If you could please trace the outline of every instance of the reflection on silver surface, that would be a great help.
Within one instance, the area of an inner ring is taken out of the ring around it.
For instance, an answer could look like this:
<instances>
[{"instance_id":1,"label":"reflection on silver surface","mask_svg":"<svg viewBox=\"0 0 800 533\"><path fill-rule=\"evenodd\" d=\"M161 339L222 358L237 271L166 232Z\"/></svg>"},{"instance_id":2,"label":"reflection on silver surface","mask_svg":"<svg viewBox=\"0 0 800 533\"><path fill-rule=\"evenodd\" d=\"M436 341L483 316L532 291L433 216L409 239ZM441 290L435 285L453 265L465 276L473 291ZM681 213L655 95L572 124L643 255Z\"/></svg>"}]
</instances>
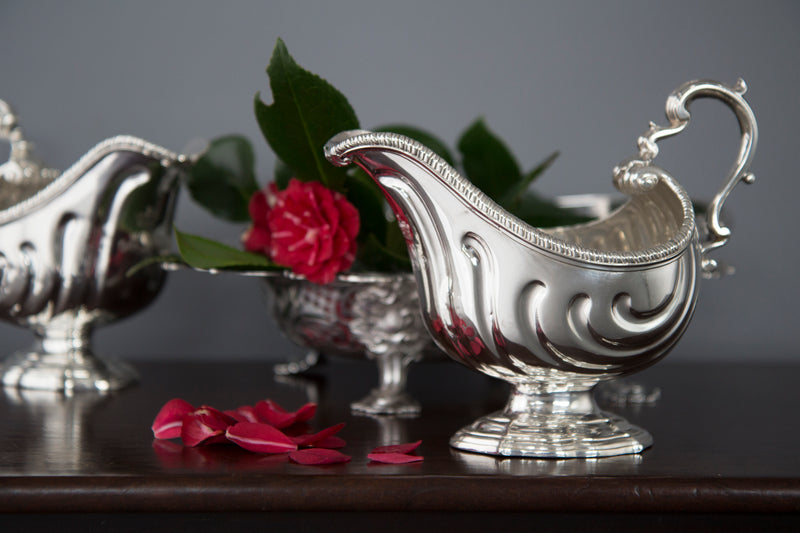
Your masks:
<instances>
[{"instance_id":1,"label":"reflection on silver surface","mask_svg":"<svg viewBox=\"0 0 800 533\"><path fill-rule=\"evenodd\" d=\"M379 373L379 385L364 398L351 404L353 411L372 414L413 415L420 413L420 404L406 392L406 380L409 365L427 355L435 357L440 354L425 330L422 321L414 278L406 274L340 274L335 281L326 285L318 285L291 274L265 275L265 280L273 295L273 311L277 324L290 340L313 351L312 358L317 354L369 359L377 362ZM306 360L293 364L299 371L310 365L307 354ZM277 372L285 372L293 368L292 362L278 367Z\"/></svg>"},{"instance_id":2,"label":"reflection on silver surface","mask_svg":"<svg viewBox=\"0 0 800 533\"><path fill-rule=\"evenodd\" d=\"M640 452L652 444L652 436L619 417L599 410L589 392L600 381L646 368L664 356L681 337L694 311L700 274L715 274L716 264L707 254L725 242L730 231L719 223L719 213L726 196L739 181L753 181L748 169L757 136L752 112L743 98L744 82L732 87L702 80L683 85L667 101L668 128L654 125L639 141L640 154L614 169L614 185L630 199L608 216L589 223L544 230L531 227L502 209L429 149L410 139L393 133L342 132L325 146L326 157L336 165L358 164L379 183L390 201L410 249L425 322L438 345L451 357L469 367L512 384L513 392L506 408L463 428L450 440L453 446L463 450L498 455L544 457L596 457ZM677 181L652 163L659 139L680 132L689 121L688 104L700 97L716 97L730 106L741 123L742 143L734 169L708 210L709 237L700 241L690 198Z\"/></svg>"},{"instance_id":3,"label":"reflection on silver surface","mask_svg":"<svg viewBox=\"0 0 800 533\"><path fill-rule=\"evenodd\" d=\"M311 377L297 374L299 375L274 375L275 382L295 388L303 391L305 396L305 403L309 403L321 404L321 389L324 384L324 379L315 379Z\"/></svg>"},{"instance_id":4,"label":"reflection on silver surface","mask_svg":"<svg viewBox=\"0 0 800 533\"><path fill-rule=\"evenodd\" d=\"M0 367L4 386L69 392L81 390L106 391L122 388L135 380L135 372L125 364L96 357L91 348L91 332L97 326L133 314L150 303L160 291L166 273L156 264L129 275L130 268L145 259L170 252L170 232L178 185L178 172L186 158L131 136L118 136L100 143L58 177L30 157L30 151L13 148L22 141L14 115L6 104L0 102L0 137L12 141L12 160L0 168L0 319L32 330L37 339L32 349L9 356Z\"/></svg>"},{"instance_id":5,"label":"reflection on silver surface","mask_svg":"<svg viewBox=\"0 0 800 533\"><path fill-rule=\"evenodd\" d=\"M321 354L315 350L307 350L302 358L283 363L279 363L273 366L273 371L276 376L286 377L297 376L305 373L321 363Z\"/></svg>"},{"instance_id":6,"label":"reflection on silver surface","mask_svg":"<svg viewBox=\"0 0 800 533\"><path fill-rule=\"evenodd\" d=\"M639 383L632 382L624 378L617 378L600 383L596 388L598 398L600 402L618 406L635 405L653 405L661 398L661 391L659 387L648 388Z\"/></svg>"},{"instance_id":7,"label":"reflection on silver surface","mask_svg":"<svg viewBox=\"0 0 800 533\"><path fill-rule=\"evenodd\" d=\"M408 427L408 417L370 415L370 418L375 421L377 428L377 433L376 446L384 446L393 445L410 442L412 440L409 436Z\"/></svg>"}]
</instances>

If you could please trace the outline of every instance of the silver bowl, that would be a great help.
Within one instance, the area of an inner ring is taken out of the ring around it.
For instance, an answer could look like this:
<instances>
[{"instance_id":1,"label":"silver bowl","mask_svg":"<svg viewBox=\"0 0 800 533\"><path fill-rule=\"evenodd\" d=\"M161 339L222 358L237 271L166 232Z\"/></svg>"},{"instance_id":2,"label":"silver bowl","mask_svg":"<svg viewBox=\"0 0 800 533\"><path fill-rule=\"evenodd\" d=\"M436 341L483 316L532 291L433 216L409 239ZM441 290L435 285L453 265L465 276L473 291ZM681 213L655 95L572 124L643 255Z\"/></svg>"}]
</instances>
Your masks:
<instances>
[{"instance_id":1,"label":"silver bowl","mask_svg":"<svg viewBox=\"0 0 800 533\"><path fill-rule=\"evenodd\" d=\"M272 295L272 311L279 328L294 343L311 351L304 361L275 366L277 374L300 373L315 363L320 354L350 358L374 360L378 367L378 385L365 397L351 404L352 411L369 414L414 415L420 413L420 404L406 392L408 365L425 357L445 357L435 345L423 324L415 278L410 274L383 274L379 273L341 274L332 282L326 285L317 285L289 272L265 275L264 279Z\"/></svg>"}]
</instances>

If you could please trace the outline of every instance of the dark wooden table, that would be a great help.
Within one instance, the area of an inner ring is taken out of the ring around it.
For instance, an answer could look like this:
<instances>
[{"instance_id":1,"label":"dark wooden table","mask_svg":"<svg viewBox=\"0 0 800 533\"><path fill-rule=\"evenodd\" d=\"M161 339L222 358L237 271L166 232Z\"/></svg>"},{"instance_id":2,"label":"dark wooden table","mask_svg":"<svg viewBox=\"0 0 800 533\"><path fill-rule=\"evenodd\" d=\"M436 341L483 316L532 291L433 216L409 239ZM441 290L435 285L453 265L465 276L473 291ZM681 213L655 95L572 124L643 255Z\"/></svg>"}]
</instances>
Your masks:
<instances>
[{"instance_id":1,"label":"dark wooden table","mask_svg":"<svg viewBox=\"0 0 800 533\"><path fill-rule=\"evenodd\" d=\"M730 530L754 527L793 528L800 518L800 431L798 423L800 365L661 364L630 378L648 387L659 387L664 394L654 406L609 407L653 433L656 445L642 454L595 460L502 459L459 452L448 447L449 435L476 417L502 407L508 391L503 384L447 362L422 363L412 369L409 387L425 409L420 418L369 417L350 414L347 404L367 393L377 378L372 363L337 361L304 378L277 380L266 363L140 363L141 381L137 386L107 397L80 395L70 398L30 391L5 390L0 399L0 512L0 522L21 527L41 525L55 518L80 530L99 520L117 530L138 530L149 519L147 530L218 529L220 523L257 527L268 525L318 531L401 531L458 527L462 531L525 525L540 530L614 524L617 531L713 525ZM314 429L344 422L345 453L352 456L350 464L315 467L292 464L283 456L260 456L227 444L185 449L176 441L154 441L149 427L160 406L173 397L226 409L270 397L293 409L307 401L319 402ZM411 465L371 465L365 456L376 445L420 440L424 462Z\"/></svg>"}]
</instances>

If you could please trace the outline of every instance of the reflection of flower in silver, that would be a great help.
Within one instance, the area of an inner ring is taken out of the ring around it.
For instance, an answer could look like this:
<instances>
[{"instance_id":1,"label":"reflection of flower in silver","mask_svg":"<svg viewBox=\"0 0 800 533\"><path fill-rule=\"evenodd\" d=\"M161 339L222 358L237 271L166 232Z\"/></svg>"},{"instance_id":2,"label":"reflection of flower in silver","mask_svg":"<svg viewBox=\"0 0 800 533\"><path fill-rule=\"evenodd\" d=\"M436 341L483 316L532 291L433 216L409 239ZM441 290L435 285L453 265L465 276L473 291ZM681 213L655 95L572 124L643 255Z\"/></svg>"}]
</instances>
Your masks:
<instances>
[{"instance_id":1,"label":"reflection of flower in silver","mask_svg":"<svg viewBox=\"0 0 800 533\"><path fill-rule=\"evenodd\" d=\"M483 341L476 335L475 329L459 316L450 308L450 317L451 323L446 326L446 329L449 333L448 337L454 349L461 357L476 356L480 354L485 348ZM442 334L445 329L445 325L441 317L437 316L432 320L432 327L437 334Z\"/></svg>"},{"instance_id":2,"label":"reflection of flower in silver","mask_svg":"<svg viewBox=\"0 0 800 533\"><path fill-rule=\"evenodd\" d=\"M398 276L390 280L371 284L354 293L352 308L353 317L350 324L350 330L367 348L372 355L382 355L399 353L418 358L423 348L429 341L422 322L422 318L419 308L418 296L415 279L405 276Z\"/></svg>"},{"instance_id":3,"label":"reflection of flower in silver","mask_svg":"<svg viewBox=\"0 0 800 533\"><path fill-rule=\"evenodd\" d=\"M337 283L326 285L319 285L303 280L292 280L279 278L274 286L274 315L281 328L290 339L299 344L315 348L329 347L345 351L352 350L354 341L348 328L349 316L349 291L353 289Z\"/></svg>"}]
</instances>

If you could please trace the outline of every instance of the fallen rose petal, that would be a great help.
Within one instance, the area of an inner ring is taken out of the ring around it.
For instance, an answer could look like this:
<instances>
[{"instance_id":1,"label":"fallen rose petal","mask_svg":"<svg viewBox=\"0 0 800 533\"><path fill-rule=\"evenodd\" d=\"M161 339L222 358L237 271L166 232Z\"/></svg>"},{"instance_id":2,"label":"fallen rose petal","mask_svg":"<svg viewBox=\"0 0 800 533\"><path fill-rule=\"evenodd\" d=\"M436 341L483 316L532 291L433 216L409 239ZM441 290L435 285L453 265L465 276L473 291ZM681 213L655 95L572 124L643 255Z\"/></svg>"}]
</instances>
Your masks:
<instances>
[{"instance_id":1,"label":"fallen rose petal","mask_svg":"<svg viewBox=\"0 0 800 533\"><path fill-rule=\"evenodd\" d=\"M411 455L400 453L371 453L366 456L371 460L379 463L394 464L403 464L419 462L423 461L424 457L421 456Z\"/></svg>"},{"instance_id":2,"label":"fallen rose petal","mask_svg":"<svg viewBox=\"0 0 800 533\"><path fill-rule=\"evenodd\" d=\"M258 402L254 407L254 411L260 422L267 423L279 429L286 427L294 422L294 414L288 412L281 406L272 400L267 399Z\"/></svg>"},{"instance_id":3,"label":"fallen rose petal","mask_svg":"<svg viewBox=\"0 0 800 533\"><path fill-rule=\"evenodd\" d=\"M258 402L255 406L255 413L258 417L260 421L267 423L279 429L283 429L296 423L307 421L314 416L316 409L316 404L312 403L307 403L295 412L288 412L275 401L269 399Z\"/></svg>"},{"instance_id":4,"label":"fallen rose petal","mask_svg":"<svg viewBox=\"0 0 800 533\"><path fill-rule=\"evenodd\" d=\"M298 450L289 453L289 458L294 462L305 465L319 465L345 463L350 461L351 457L335 450L320 448L308 448L304 449Z\"/></svg>"},{"instance_id":5,"label":"fallen rose petal","mask_svg":"<svg viewBox=\"0 0 800 533\"><path fill-rule=\"evenodd\" d=\"M294 413L295 417L295 423L305 422L313 418L316 412L317 406L315 403L307 403L301 407Z\"/></svg>"},{"instance_id":6,"label":"fallen rose petal","mask_svg":"<svg viewBox=\"0 0 800 533\"><path fill-rule=\"evenodd\" d=\"M236 419L214 408L207 406L203 406L185 415L182 420L181 437L185 445L192 447L204 443L225 442L225 432L229 426L237 423Z\"/></svg>"},{"instance_id":7,"label":"fallen rose petal","mask_svg":"<svg viewBox=\"0 0 800 533\"><path fill-rule=\"evenodd\" d=\"M392 445L384 446L379 446L372 450L371 454L388 453L408 454L418 448L422 442L421 440L416 441L416 442Z\"/></svg>"},{"instance_id":8,"label":"fallen rose petal","mask_svg":"<svg viewBox=\"0 0 800 533\"><path fill-rule=\"evenodd\" d=\"M298 449L297 445L288 437L279 430L268 424L262 423L240 422L227 429L226 434L227 439L245 449L256 452L263 453L281 453Z\"/></svg>"},{"instance_id":9,"label":"fallen rose petal","mask_svg":"<svg viewBox=\"0 0 800 533\"><path fill-rule=\"evenodd\" d=\"M180 437L183 417L196 408L184 400L176 398L166 403L157 414L151 427L153 434L156 439L170 439Z\"/></svg>"},{"instance_id":10,"label":"fallen rose petal","mask_svg":"<svg viewBox=\"0 0 800 533\"><path fill-rule=\"evenodd\" d=\"M332 436L321 440L317 442L314 446L315 448L338 449L342 448L347 445L345 440L337 436Z\"/></svg>"},{"instance_id":11,"label":"fallen rose petal","mask_svg":"<svg viewBox=\"0 0 800 533\"><path fill-rule=\"evenodd\" d=\"M308 434L291 437L291 440L296 443L300 447L310 447L327 438L331 437L340 431L345 425L343 422L322 430L314 434Z\"/></svg>"},{"instance_id":12,"label":"fallen rose petal","mask_svg":"<svg viewBox=\"0 0 800 533\"><path fill-rule=\"evenodd\" d=\"M258 417L253 406L245 405L233 410L224 411L224 413L234 418L240 422L261 422Z\"/></svg>"}]
</instances>

